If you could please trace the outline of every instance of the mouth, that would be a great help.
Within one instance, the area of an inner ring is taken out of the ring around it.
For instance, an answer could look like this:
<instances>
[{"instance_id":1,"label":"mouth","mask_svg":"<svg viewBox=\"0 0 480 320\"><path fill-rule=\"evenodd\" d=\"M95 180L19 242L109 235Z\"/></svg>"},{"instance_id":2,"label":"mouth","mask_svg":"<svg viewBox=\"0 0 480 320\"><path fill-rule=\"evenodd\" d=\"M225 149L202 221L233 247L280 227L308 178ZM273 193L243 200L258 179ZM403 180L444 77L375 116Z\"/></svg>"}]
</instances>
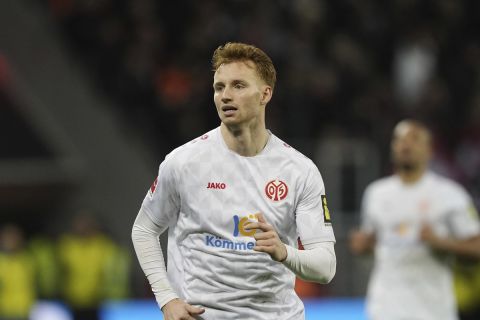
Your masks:
<instances>
[{"instance_id":1,"label":"mouth","mask_svg":"<svg viewBox=\"0 0 480 320\"><path fill-rule=\"evenodd\" d=\"M236 107L229 105L224 105L226 106L222 106L221 109L227 117L228 116L233 115L238 109Z\"/></svg>"}]
</instances>

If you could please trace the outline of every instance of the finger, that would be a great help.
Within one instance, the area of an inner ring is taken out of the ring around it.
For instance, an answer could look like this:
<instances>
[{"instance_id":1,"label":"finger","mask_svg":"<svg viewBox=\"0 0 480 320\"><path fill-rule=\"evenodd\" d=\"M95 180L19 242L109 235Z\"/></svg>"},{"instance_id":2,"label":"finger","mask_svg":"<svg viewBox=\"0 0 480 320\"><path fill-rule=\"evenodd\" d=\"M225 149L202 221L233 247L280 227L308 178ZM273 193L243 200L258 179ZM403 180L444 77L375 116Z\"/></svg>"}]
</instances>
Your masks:
<instances>
[{"instance_id":1,"label":"finger","mask_svg":"<svg viewBox=\"0 0 480 320\"><path fill-rule=\"evenodd\" d=\"M245 230L249 230L258 228L258 223L256 222L247 222L244 224L244 228Z\"/></svg>"},{"instance_id":2,"label":"finger","mask_svg":"<svg viewBox=\"0 0 480 320\"><path fill-rule=\"evenodd\" d=\"M245 229L249 230L258 229L264 231L264 232L271 231L273 230L273 226L269 225L268 223L258 222L249 222L244 225Z\"/></svg>"},{"instance_id":3,"label":"finger","mask_svg":"<svg viewBox=\"0 0 480 320\"><path fill-rule=\"evenodd\" d=\"M264 223L268 223L263 214L264 213L260 213L260 211L257 215L257 217L258 221Z\"/></svg>"},{"instance_id":4,"label":"finger","mask_svg":"<svg viewBox=\"0 0 480 320\"><path fill-rule=\"evenodd\" d=\"M263 213L259 213L256 215L260 226L260 230L261 228L264 232L265 231L275 230L271 224L269 224L265 217Z\"/></svg>"},{"instance_id":5,"label":"finger","mask_svg":"<svg viewBox=\"0 0 480 320\"><path fill-rule=\"evenodd\" d=\"M254 238L258 241L259 240L263 240L268 239L275 238L275 233L272 231L268 231L266 232L258 233L254 234Z\"/></svg>"},{"instance_id":6,"label":"finger","mask_svg":"<svg viewBox=\"0 0 480 320\"><path fill-rule=\"evenodd\" d=\"M198 307L187 304L186 307L186 308L190 315L197 315L201 314L205 312L205 309Z\"/></svg>"},{"instance_id":7,"label":"finger","mask_svg":"<svg viewBox=\"0 0 480 320\"><path fill-rule=\"evenodd\" d=\"M254 246L253 249L255 251L269 253L273 252L272 247L268 246L269 247L261 246Z\"/></svg>"},{"instance_id":8,"label":"finger","mask_svg":"<svg viewBox=\"0 0 480 320\"><path fill-rule=\"evenodd\" d=\"M254 245L259 246L267 247L274 246L276 244L274 240L272 239L268 239L266 240L262 240L256 241L256 244Z\"/></svg>"}]
</instances>

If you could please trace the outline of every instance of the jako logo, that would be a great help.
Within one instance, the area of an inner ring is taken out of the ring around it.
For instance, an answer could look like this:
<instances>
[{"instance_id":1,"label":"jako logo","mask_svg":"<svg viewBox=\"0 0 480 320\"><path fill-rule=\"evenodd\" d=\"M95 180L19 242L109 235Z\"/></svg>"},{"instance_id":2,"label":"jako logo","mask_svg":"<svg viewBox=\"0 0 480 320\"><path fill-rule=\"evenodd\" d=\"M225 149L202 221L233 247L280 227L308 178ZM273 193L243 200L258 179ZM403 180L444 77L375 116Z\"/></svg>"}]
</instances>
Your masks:
<instances>
[{"instance_id":1,"label":"jako logo","mask_svg":"<svg viewBox=\"0 0 480 320\"><path fill-rule=\"evenodd\" d=\"M282 200L287 196L288 192L288 188L284 181L277 180L273 180L269 182L268 182L266 186L265 187L265 193L268 198L274 201L278 201Z\"/></svg>"},{"instance_id":2,"label":"jako logo","mask_svg":"<svg viewBox=\"0 0 480 320\"><path fill-rule=\"evenodd\" d=\"M249 214L248 216L244 217L240 217L236 215L233 216L234 224L234 229L233 236L237 237L240 233L241 236L247 236L251 237L258 231L256 230L247 230L245 229L245 225L250 222L257 222L259 213L254 213L256 214Z\"/></svg>"},{"instance_id":3,"label":"jako logo","mask_svg":"<svg viewBox=\"0 0 480 320\"><path fill-rule=\"evenodd\" d=\"M224 183L220 183L208 182L207 187L207 189L224 189L226 188L226 184Z\"/></svg>"}]
</instances>

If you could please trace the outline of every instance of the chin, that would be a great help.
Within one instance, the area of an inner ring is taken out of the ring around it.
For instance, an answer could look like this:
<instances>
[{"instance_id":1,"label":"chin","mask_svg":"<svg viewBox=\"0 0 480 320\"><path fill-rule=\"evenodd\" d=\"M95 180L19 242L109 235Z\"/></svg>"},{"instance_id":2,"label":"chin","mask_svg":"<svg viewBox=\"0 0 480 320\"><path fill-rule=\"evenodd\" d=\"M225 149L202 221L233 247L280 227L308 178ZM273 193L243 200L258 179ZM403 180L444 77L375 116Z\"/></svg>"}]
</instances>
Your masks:
<instances>
[{"instance_id":1,"label":"chin","mask_svg":"<svg viewBox=\"0 0 480 320\"><path fill-rule=\"evenodd\" d=\"M397 164L397 168L405 172L411 172L417 170L418 166L416 163L410 162L404 161L406 162L401 162Z\"/></svg>"},{"instance_id":2,"label":"chin","mask_svg":"<svg viewBox=\"0 0 480 320\"><path fill-rule=\"evenodd\" d=\"M237 120L239 119L231 118L225 118L221 119L222 123L228 126L233 126L241 124L241 121Z\"/></svg>"}]
</instances>

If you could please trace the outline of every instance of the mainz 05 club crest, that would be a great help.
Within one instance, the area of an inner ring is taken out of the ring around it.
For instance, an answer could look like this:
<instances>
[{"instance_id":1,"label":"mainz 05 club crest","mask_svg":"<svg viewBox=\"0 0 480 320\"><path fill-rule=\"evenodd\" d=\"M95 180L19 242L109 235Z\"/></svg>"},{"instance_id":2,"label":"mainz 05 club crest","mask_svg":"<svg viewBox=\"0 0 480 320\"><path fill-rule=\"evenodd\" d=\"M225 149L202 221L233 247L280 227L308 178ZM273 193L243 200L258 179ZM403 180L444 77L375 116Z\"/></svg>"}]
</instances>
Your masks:
<instances>
[{"instance_id":1,"label":"mainz 05 club crest","mask_svg":"<svg viewBox=\"0 0 480 320\"><path fill-rule=\"evenodd\" d=\"M266 196L270 199L274 201L279 201L285 199L288 193L288 187L285 182L278 180L272 180L266 184L265 191Z\"/></svg>"}]
</instances>

